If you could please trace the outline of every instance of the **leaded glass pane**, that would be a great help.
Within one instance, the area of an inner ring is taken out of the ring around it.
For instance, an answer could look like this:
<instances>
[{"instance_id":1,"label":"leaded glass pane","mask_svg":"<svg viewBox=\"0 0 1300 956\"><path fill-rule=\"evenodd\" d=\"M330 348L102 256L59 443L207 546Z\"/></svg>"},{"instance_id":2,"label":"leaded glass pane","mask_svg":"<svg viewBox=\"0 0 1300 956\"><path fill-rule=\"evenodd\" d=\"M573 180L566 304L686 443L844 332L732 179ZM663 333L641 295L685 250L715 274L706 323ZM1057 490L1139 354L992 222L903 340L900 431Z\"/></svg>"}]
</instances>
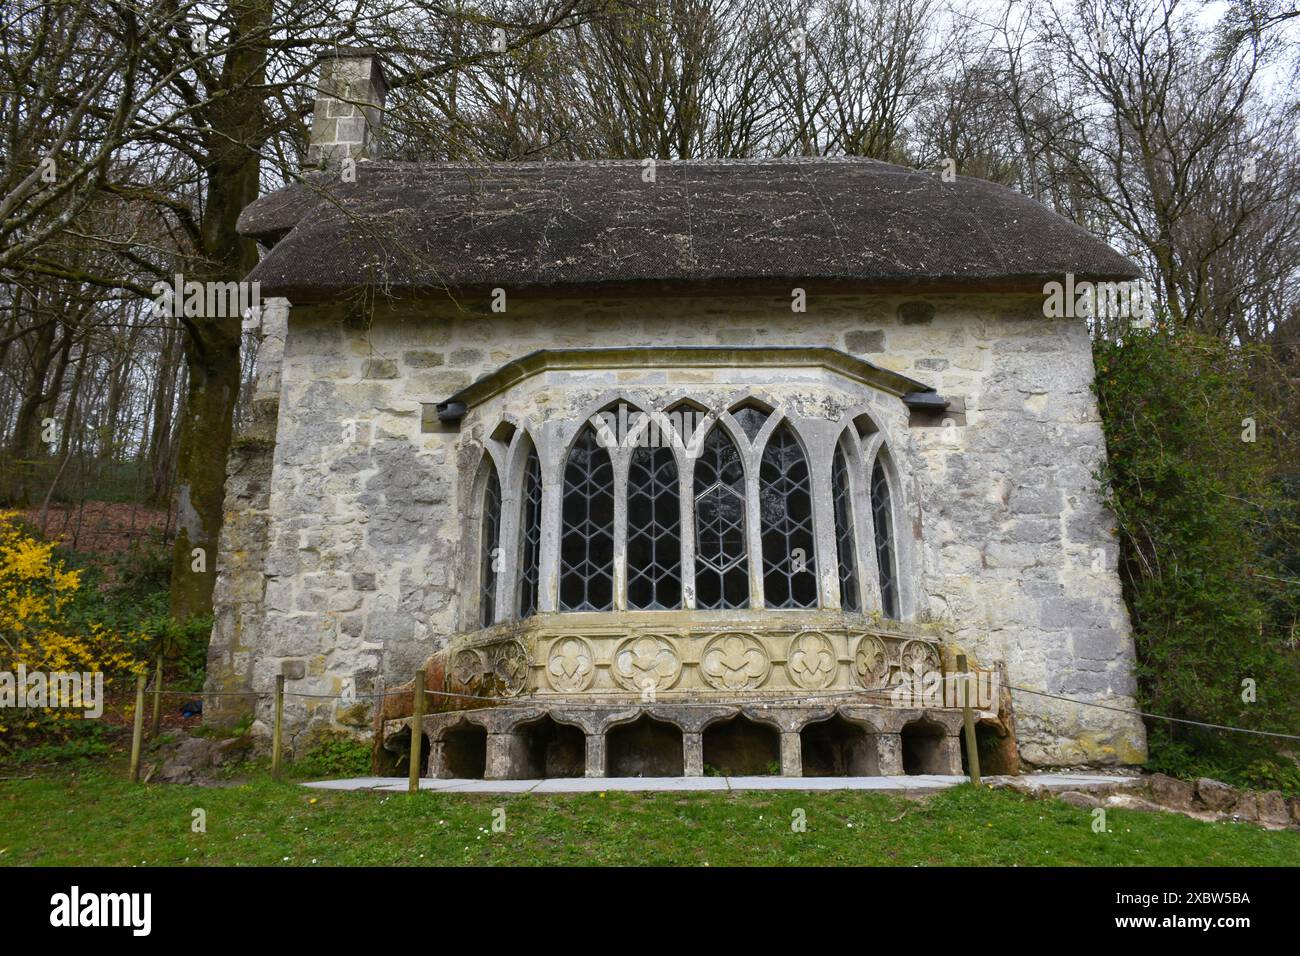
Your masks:
<instances>
[{"instance_id":1,"label":"leaded glass pane","mask_svg":"<svg viewBox=\"0 0 1300 956\"><path fill-rule=\"evenodd\" d=\"M889 486L881 462L877 460L873 469L870 493L875 531L875 541L883 616L898 620L898 600Z\"/></svg>"},{"instance_id":2,"label":"leaded glass pane","mask_svg":"<svg viewBox=\"0 0 1300 956\"><path fill-rule=\"evenodd\" d=\"M715 426L705 438L693 472L696 513L696 605L702 609L744 608L749 606L749 578L746 536L744 470L736 445L720 426Z\"/></svg>"},{"instance_id":3,"label":"leaded glass pane","mask_svg":"<svg viewBox=\"0 0 1300 956\"><path fill-rule=\"evenodd\" d=\"M848 611L859 611L859 598L856 555L847 464L843 448L837 444L832 465L832 486L839 575L842 609Z\"/></svg>"},{"instance_id":4,"label":"leaded glass pane","mask_svg":"<svg viewBox=\"0 0 1300 956\"><path fill-rule=\"evenodd\" d=\"M627 553L628 607L635 609L672 609L681 607L681 511L676 462L668 447L641 447L634 452L628 475Z\"/></svg>"},{"instance_id":5,"label":"leaded glass pane","mask_svg":"<svg viewBox=\"0 0 1300 956\"><path fill-rule=\"evenodd\" d=\"M496 617L495 609L499 564L498 560L501 510L501 488L494 466L490 471L485 489L482 516L481 543L481 617L483 626L489 626L495 623Z\"/></svg>"},{"instance_id":6,"label":"leaded glass pane","mask_svg":"<svg viewBox=\"0 0 1300 956\"><path fill-rule=\"evenodd\" d=\"M518 612L521 619L532 616L537 610L541 536L542 494L542 484L539 458L535 448L531 448L526 462L523 486L520 537L518 600Z\"/></svg>"},{"instance_id":7,"label":"leaded glass pane","mask_svg":"<svg viewBox=\"0 0 1300 956\"><path fill-rule=\"evenodd\" d=\"M771 435L763 451L760 472L760 507L765 603L770 608L812 608L818 605L810 477L806 457L788 425L782 424Z\"/></svg>"},{"instance_id":8,"label":"leaded glass pane","mask_svg":"<svg viewBox=\"0 0 1300 956\"><path fill-rule=\"evenodd\" d=\"M607 450L600 445L593 428L587 425L571 450L565 470L562 497L562 529L560 547L560 609L566 611L601 611L613 609L614 521L614 481L612 464Z\"/></svg>"},{"instance_id":9,"label":"leaded glass pane","mask_svg":"<svg viewBox=\"0 0 1300 956\"><path fill-rule=\"evenodd\" d=\"M754 405L747 405L733 411L732 415L748 438L752 443L769 417L769 413Z\"/></svg>"}]
</instances>

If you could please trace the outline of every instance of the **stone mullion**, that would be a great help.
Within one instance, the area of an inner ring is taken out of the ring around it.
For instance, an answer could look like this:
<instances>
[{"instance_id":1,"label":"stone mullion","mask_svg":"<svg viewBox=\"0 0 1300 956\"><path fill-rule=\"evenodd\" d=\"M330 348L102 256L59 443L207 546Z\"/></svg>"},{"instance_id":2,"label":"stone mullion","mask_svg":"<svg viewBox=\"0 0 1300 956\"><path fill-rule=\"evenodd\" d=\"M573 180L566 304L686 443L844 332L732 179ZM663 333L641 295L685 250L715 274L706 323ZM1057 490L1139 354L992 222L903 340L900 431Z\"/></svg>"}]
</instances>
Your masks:
<instances>
[{"instance_id":1,"label":"stone mullion","mask_svg":"<svg viewBox=\"0 0 1300 956\"><path fill-rule=\"evenodd\" d=\"M613 553L614 557L613 580L613 605L616 611L627 610L627 596L626 592L627 576L627 501L628 473L631 457L628 448L611 449L610 459L613 472L614 514L613 521Z\"/></svg>"},{"instance_id":2,"label":"stone mullion","mask_svg":"<svg viewBox=\"0 0 1300 956\"><path fill-rule=\"evenodd\" d=\"M523 495L523 486L526 479L526 469L510 466L498 473L507 479L501 482L502 502L498 545L501 557L500 569L497 573L496 622L511 620L517 618L518 577ZM525 443L519 442L513 455L517 456L527 447ZM507 455L507 461L513 466L512 458Z\"/></svg>"},{"instance_id":3,"label":"stone mullion","mask_svg":"<svg viewBox=\"0 0 1300 956\"><path fill-rule=\"evenodd\" d=\"M805 453L809 469L817 584L820 607L834 609L842 607L839 584L839 564L836 537L833 491L831 479L832 456L836 447L833 438L828 442L819 435L809 440Z\"/></svg>"},{"instance_id":4,"label":"stone mullion","mask_svg":"<svg viewBox=\"0 0 1300 956\"><path fill-rule=\"evenodd\" d=\"M856 542L859 557L862 580L863 609L867 612L880 611L883 607L880 588L880 577L875 545L875 525L870 493L871 471L879 445L878 441L871 441L862 449L861 468L856 468L850 463L850 484Z\"/></svg>"},{"instance_id":5,"label":"stone mullion","mask_svg":"<svg viewBox=\"0 0 1300 956\"><path fill-rule=\"evenodd\" d=\"M746 534L750 580L750 607L761 609L765 607L761 537L761 515L759 489L760 456L751 449L740 452L745 463L745 494Z\"/></svg>"},{"instance_id":6,"label":"stone mullion","mask_svg":"<svg viewBox=\"0 0 1300 956\"><path fill-rule=\"evenodd\" d=\"M564 461L562 453L564 446L556 429L547 427L535 440L542 470L542 514L539 562L538 613L553 612L558 608L559 550L561 527Z\"/></svg>"},{"instance_id":7,"label":"stone mullion","mask_svg":"<svg viewBox=\"0 0 1300 956\"><path fill-rule=\"evenodd\" d=\"M694 610L696 606L695 588L696 552L694 480L694 459L686 455L676 454L681 519L680 530L681 580L682 584L683 606L686 610Z\"/></svg>"}]
</instances>

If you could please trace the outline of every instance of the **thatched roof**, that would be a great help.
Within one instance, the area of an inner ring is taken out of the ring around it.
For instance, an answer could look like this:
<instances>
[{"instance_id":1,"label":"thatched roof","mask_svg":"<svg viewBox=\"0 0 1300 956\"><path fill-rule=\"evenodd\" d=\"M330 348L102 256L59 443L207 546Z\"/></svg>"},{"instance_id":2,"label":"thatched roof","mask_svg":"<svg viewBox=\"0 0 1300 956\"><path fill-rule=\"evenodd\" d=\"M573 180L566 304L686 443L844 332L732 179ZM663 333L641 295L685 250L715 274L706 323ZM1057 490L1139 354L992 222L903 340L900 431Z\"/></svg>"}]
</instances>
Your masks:
<instances>
[{"instance_id":1,"label":"thatched roof","mask_svg":"<svg viewBox=\"0 0 1300 956\"><path fill-rule=\"evenodd\" d=\"M681 287L830 285L861 289L954 291L1035 290L1069 272L1082 279L1128 279L1139 275L1133 263L1084 230L1014 190L970 177L944 183L939 176L868 159L820 159L658 162L650 183L640 161L460 165L377 161L359 164L353 184L320 173L251 203L239 218L239 231L274 247L248 278L260 281L262 295L284 295L295 301L321 300L371 282L396 292L451 288L551 288L562 290L601 285Z\"/></svg>"}]
</instances>

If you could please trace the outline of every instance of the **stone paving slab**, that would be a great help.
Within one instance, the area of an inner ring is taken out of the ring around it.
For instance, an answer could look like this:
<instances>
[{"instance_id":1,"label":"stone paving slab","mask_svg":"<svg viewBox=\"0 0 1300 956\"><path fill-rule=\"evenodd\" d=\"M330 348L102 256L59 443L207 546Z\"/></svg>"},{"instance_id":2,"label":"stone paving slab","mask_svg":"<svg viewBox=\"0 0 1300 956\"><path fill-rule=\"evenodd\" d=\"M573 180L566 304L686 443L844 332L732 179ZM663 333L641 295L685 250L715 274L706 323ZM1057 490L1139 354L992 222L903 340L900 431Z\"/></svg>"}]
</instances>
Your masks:
<instances>
[{"instance_id":1,"label":"stone paving slab","mask_svg":"<svg viewBox=\"0 0 1300 956\"><path fill-rule=\"evenodd\" d=\"M581 793L607 791L626 791L633 792L750 790L755 791L790 790L814 791L845 790L904 793L933 792L961 784L968 779L964 776L936 775L844 777L811 777L801 778L773 776L727 777L568 778L537 780L502 780L420 779L420 789L436 792L474 793ZM1015 780L1034 789L1065 790L1133 783L1139 777L1080 773L1039 773L1015 777L1003 776L985 778L989 784L1003 784ZM365 790L402 793L409 787L406 778L380 777L361 777L349 779L309 782L303 786L328 790Z\"/></svg>"},{"instance_id":2,"label":"stone paving slab","mask_svg":"<svg viewBox=\"0 0 1300 956\"><path fill-rule=\"evenodd\" d=\"M544 781L534 780L490 780L468 779L435 779L425 778L420 780L420 789L436 792L522 793L531 791ZM366 788L386 792L407 792L409 785L408 780L388 778L382 786Z\"/></svg>"},{"instance_id":3,"label":"stone paving slab","mask_svg":"<svg viewBox=\"0 0 1300 956\"><path fill-rule=\"evenodd\" d=\"M816 791L840 790L905 791L909 792L921 789L940 789L964 782L967 778L959 776L926 776L818 777L788 778L776 776L725 777L732 790L793 790Z\"/></svg>"},{"instance_id":4,"label":"stone paving slab","mask_svg":"<svg viewBox=\"0 0 1300 956\"><path fill-rule=\"evenodd\" d=\"M1085 787L1116 785L1136 782L1140 778L1136 775L1115 775L1062 772L1029 774L1018 776L997 776L987 778L994 783L1007 783L1016 779L1035 789L1074 789Z\"/></svg>"},{"instance_id":5,"label":"stone paving slab","mask_svg":"<svg viewBox=\"0 0 1300 956\"><path fill-rule=\"evenodd\" d=\"M360 777L356 778L327 780L304 783L304 786L317 789L346 791L379 789L396 782L396 778L390 777Z\"/></svg>"},{"instance_id":6,"label":"stone paving slab","mask_svg":"<svg viewBox=\"0 0 1300 956\"><path fill-rule=\"evenodd\" d=\"M699 777L594 778L555 778L541 781L534 793L574 793L608 791L725 791L729 789L728 782L732 777Z\"/></svg>"}]
</instances>

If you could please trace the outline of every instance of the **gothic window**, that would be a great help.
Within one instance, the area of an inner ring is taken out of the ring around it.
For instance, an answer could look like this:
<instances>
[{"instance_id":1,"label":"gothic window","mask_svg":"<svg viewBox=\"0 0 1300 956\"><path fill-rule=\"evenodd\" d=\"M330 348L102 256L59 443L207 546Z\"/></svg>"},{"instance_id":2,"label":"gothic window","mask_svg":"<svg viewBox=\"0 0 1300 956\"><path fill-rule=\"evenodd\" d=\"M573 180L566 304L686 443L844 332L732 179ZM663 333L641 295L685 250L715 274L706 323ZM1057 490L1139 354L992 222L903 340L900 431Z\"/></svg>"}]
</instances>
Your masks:
<instances>
[{"instance_id":1,"label":"gothic window","mask_svg":"<svg viewBox=\"0 0 1300 956\"><path fill-rule=\"evenodd\" d=\"M681 607L682 590L681 571L681 510L676 463L670 448L660 446L639 448L633 453L628 477L627 500L627 606L633 609L672 609Z\"/></svg>"},{"instance_id":2,"label":"gothic window","mask_svg":"<svg viewBox=\"0 0 1300 956\"><path fill-rule=\"evenodd\" d=\"M539 450L528 441L519 493L517 547L514 578L501 577L503 487L491 462L483 485L480 567L480 624L485 628L499 623L498 600L522 621L539 612L542 539L558 540L555 609L565 612L683 609L693 569L695 607L702 610L744 609L751 606L751 572L761 572L765 607L776 609L814 609L821 605L820 565L838 584L842 611L862 612L866 590L854 516L861 520L877 559L880 608L886 617L897 620L901 613L897 543L890 484L882 449L863 484L850 480L851 444L865 433L860 421L820 459L811 459L799 442L793 423L752 397L732 406L727 422L714 422L699 442L681 445L649 440L612 453L602 431L585 422L557 477L558 505L543 518L543 477ZM812 476L829 476L826 522L833 522L834 549L818 555L813 513ZM685 398L669 409L707 417L708 413ZM754 519L749 518L747 472L758 495ZM616 483L625 509L615 538ZM693 519L694 557L682 535ZM693 461L691 476L684 487L681 460ZM615 481L615 468L626 468L626 488ZM755 445L754 437L771 430L765 444ZM750 569L751 552L760 565Z\"/></svg>"},{"instance_id":3,"label":"gothic window","mask_svg":"<svg viewBox=\"0 0 1300 956\"><path fill-rule=\"evenodd\" d=\"M761 540L765 605L771 608L812 608L818 605L816 566L815 562L810 475L806 457L788 424L782 423L771 435L763 450L760 471L760 490Z\"/></svg>"},{"instance_id":4,"label":"gothic window","mask_svg":"<svg viewBox=\"0 0 1300 956\"><path fill-rule=\"evenodd\" d=\"M872 472L870 494L873 519L882 609L884 616L891 619L898 619L898 598L891 509L889 487L882 462L877 458Z\"/></svg>"},{"instance_id":5,"label":"gothic window","mask_svg":"<svg viewBox=\"0 0 1300 956\"><path fill-rule=\"evenodd\" d=\"M542 486L540 462L536 449L530 448L524 471L520 532L518 599L518 614L521 619L532 616L537 611L541 539L542 499Z\"/></svg>"},{"instance_id":6,"label":"gothic window","mask_svg":"<svg viewBox=\"0 0 1300 956\"><path fill-rule=\"evenodd\" d=\"M744 469L736 445L720 426L716 425L705 438L694 472L694 490L696 514L696 604L701 609L743 608L749 605L749 578L746 534Z\"/></svg>"},{"instance_id":7,"label":"gothic window","mask_svg":"<svg viewBox=\"0 0 1300 956\"><path fill-rule=\"evenodd\" d=\"M609 452L600 445L593 427L587 425L570 451L564 474L562 493L562 527L560 545L560 609L564 611L604 611L613 609L614 521L614 474Z\"/></svg>"},{"instance_id":8,"label":"gothic window","mask_svg":"<svg viewBox=\"0 0 1300 956\"><path fill-rule=\"evenodd\" d=\"M859 604L856 547L852 519L851 497L846 459L843 447L837 443L832 461L832 489L835 523L835 530L842 609L848 611L859 611Z\"/></svg>"},{"instance_id":9,"label":"gothic window","mask_svg":"<svg viewBox=\"0 0 1300 956\"><path fill-rule=\"evenodd\" d=\"M499 545L501 517L501 489L495 467L489 465L489 473L484 494L481 536L481 617L483 626L490 626L496 622L496 600L499 568Z\"/></svg>"}]
</instances>

